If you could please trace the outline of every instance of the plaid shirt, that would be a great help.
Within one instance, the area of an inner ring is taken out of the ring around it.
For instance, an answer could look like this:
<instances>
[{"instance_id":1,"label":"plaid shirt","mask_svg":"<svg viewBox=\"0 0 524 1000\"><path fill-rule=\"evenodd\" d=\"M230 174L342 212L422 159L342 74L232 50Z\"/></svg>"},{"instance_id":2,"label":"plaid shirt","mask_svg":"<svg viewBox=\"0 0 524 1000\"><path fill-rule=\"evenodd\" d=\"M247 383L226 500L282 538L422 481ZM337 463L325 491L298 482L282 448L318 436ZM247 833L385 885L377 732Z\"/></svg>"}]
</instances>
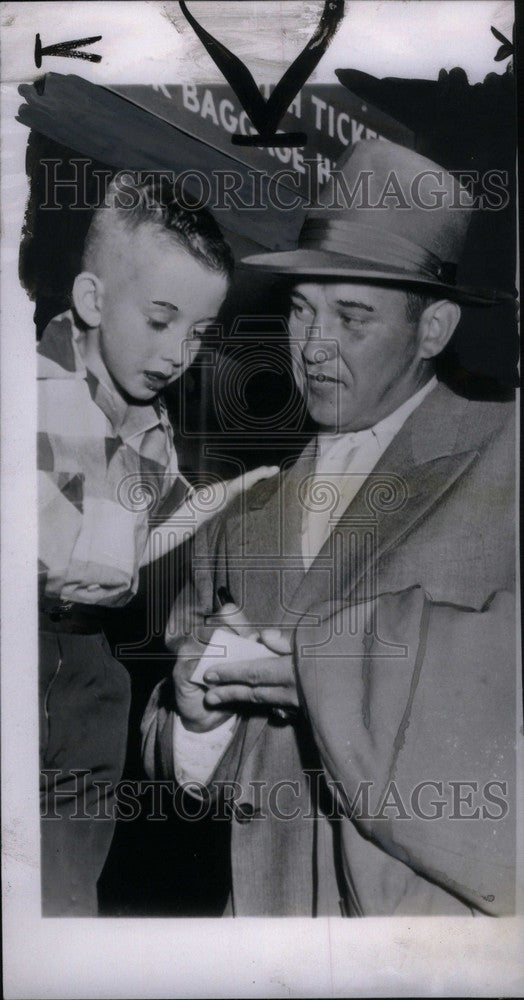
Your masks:
<instances>
[{"instance_id":1,"label":"plaid shirt","mask_svg":"<svg viewBox=\"0 0 524 1000\"><path fill-rule=\"evenodd\" d=\"M99 353L86 336L76 328L70 311L54 318L48 326L38 347L38 469L39 495L39 574L40 592L59 599L96 605L119 606L126 604L137 591L139 567L149 532L149 519L168 494L171 509L179 505L190 487L179 472L173 434L164 403L159 398L150 405L126 405L112 384Z\"/></svg>"}]
</instances>

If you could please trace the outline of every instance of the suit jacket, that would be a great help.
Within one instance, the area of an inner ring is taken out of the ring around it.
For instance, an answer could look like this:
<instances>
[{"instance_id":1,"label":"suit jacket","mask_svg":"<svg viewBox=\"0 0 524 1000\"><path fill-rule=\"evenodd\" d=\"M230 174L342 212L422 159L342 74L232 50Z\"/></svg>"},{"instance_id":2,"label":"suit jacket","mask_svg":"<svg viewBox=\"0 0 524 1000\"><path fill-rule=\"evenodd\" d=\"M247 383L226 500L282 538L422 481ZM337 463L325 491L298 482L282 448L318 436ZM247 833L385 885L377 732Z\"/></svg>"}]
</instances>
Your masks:
<instances>
[{"instance_id":1,"label":"suit jacket","mask_svg":"<svg viewBox=\"0 0 524 1000\"><path fill-rule=\"evenodd\" d=\"M467 401L440 384L408 419L338 523L307 573L302 564L300 486L311 467L308 453L279 477L259 483L195 538L191 583L177 601L172 622L176 636L192 633L206 643L211 632L205 617L216 609L216 590L225 585L256 626L279 625L291 630L302 711L294 723L281 724L264 710L247 710L210 783L232 800L232 913L246 915L508 913L513 908L515 796L515 614L511 596L515 589L514 409L511 404ZM154 692L144 718L144 760L149 774L172 777L172 687L169 679Z\"/></svg>"}]
</instances>

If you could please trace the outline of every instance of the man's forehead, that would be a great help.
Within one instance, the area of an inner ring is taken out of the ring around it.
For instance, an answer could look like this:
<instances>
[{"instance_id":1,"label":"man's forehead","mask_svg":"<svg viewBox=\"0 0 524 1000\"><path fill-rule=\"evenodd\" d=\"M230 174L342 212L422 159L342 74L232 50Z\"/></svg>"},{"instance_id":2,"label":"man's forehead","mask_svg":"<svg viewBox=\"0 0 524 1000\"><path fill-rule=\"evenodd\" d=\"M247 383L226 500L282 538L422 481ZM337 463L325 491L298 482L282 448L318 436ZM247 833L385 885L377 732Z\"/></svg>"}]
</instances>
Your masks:
<instances>
[{"instance_id":1,"label":"man's forehead","mask_svg":"<svg viewBox=\"0 0 524 1000\"><path fill-rule=\"evenodd\" d=\"M399 290L390 289L372 284L361 283L354 281L304 281L296 281L292 287L292 294L300 296L309 302L324 301L329 305L336 306L345 303L362 303L374 308L378 306L391 296L395 297L399 294Z\"/></svg>"}]
</instances>

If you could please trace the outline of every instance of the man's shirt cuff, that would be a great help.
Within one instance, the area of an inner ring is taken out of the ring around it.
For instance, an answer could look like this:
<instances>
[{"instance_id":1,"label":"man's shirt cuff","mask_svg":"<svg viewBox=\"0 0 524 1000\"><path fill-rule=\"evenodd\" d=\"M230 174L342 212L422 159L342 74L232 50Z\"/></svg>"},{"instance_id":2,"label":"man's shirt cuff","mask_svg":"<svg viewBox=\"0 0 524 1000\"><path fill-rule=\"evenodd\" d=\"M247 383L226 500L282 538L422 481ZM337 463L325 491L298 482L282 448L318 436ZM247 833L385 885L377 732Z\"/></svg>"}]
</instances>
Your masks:
<instances>
[{"instance_id":1,"label":"man's shirt cuff","mask_svg":"<svg viewBox=\"0 0 524 1000\"><path fill-rule=\"evenodd\" d=\"M193 732L185 728L180 717L175 714L173 726L174 769L176 781L180 784L195 782L205 785L213 773L223 753L231 741L236 725L238 717L234 715L219 726L212 730L204 732Z\"/></svg>"}]
</instances>

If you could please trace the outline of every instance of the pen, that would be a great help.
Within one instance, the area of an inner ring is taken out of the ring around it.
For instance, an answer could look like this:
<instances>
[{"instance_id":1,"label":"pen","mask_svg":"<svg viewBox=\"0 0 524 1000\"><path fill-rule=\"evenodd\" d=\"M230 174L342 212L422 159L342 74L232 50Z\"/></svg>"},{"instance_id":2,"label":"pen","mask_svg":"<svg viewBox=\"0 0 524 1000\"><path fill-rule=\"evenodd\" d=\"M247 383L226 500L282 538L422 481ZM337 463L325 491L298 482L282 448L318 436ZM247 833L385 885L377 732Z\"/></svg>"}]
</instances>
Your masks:
<instances>
[{"instance_id":1,"label":"pen","mask_svg":"<svg viewBox=\"0 0 524 1000\"><path fill-rule=\"evenodd\" d=\"M219 604L222 608L226 604L235 604L234 598L233 598L226 586L220 586L217 591L217 596Z\"/></svg>"},{"instance_id":2,"label":"pen","mask_svg":"<svg viewBox=\"0 0 524 1000\"><path fill-rule=\"evenodd\" d=\"M216 617L220 617L224 624L240 634L258 641L260 637L257 629L253 627L242 610L237 605L234 598L226 586L220 586L217 590L217 601L219 608Z\"/></svg>"}]
</instances>

